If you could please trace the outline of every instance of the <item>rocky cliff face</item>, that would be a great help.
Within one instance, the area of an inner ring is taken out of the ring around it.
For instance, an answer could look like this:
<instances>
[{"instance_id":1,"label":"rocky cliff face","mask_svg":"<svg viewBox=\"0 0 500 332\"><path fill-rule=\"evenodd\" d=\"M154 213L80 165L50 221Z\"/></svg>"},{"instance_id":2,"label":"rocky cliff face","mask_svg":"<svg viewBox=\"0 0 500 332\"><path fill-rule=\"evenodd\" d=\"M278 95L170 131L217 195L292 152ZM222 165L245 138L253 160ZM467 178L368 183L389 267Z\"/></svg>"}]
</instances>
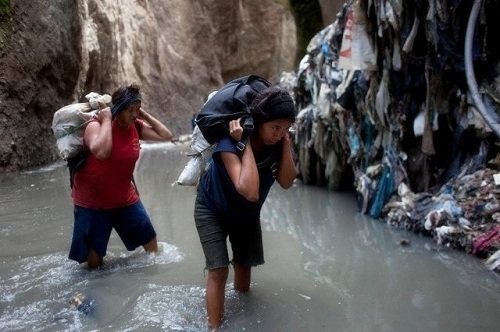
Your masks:
<instances>
[{"instance_id":1,"label":"rocky cliff face","mask_svg":"<svg viewBox=\"0 0 500 332\"><path fill-rule=\"evenodd\" d=\"M325 27L332 23L337 19L337 15L338 13L342 8L342 6L348 1L340 0L318 0L321 8L323 22Z\"/></svg>"},{"instance_id":2,"label":"rocky cliff face","mask_svg":"<svg viewBox=\"0 0 500 332\"><path fill-rule=\"evenodd\" d=\"M3 30L0 36L0 171L12 170L45 163L56 159L55 142L50 128L53 114L58 108L78 100L91 91L110 94L120 85L136 82L141 85L144 107L157 116L178 134L189 132L191 115L198 110L208 93L229 79L249 73L259 74L274 80L284 70L291 70L294 65L296 45L294 20L287 6L273 0L249 1L174 0L167 2L160 0L81 0L25 1L11 0L8 13L0 26Z\"/></svg>"}]
</instances>

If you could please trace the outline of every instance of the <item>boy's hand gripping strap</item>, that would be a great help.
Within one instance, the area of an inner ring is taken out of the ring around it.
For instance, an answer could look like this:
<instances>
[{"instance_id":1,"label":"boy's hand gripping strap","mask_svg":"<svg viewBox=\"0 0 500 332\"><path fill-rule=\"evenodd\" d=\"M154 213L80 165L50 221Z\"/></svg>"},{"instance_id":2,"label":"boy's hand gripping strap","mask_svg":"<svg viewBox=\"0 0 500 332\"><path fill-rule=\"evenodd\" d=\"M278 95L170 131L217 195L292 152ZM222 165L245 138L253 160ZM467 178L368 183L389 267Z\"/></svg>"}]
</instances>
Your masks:
<instances>
[{"instance_id":1,"label":"boy's hand gripping strap","mask_svg":"<svg viewBox=\"0 0 500 332\"><path fill-rule=\"evenodd\" d=\"M236 145L236 147L241 153L245 149L248 139L254 128L254 124L252 116L247 116L241 121L243 121L242 125L243 131L241 139Z\"/></svg>"}]
</instances>

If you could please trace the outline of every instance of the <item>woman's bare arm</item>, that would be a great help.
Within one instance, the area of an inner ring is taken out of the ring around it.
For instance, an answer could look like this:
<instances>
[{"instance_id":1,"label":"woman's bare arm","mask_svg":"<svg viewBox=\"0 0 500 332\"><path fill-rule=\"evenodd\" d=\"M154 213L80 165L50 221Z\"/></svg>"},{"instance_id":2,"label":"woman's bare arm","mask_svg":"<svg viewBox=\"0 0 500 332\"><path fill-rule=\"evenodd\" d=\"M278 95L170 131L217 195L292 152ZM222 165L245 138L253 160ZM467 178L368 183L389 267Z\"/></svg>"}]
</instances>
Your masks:
<instances>
[{"instance_id":1,"label":"woman's bare arm","mask_svg":"<svg viewBox=\"0 0 500 332\"><path fill-rule=\"evenodd\" d=\"M259 188L260 184L258 171L250 140L249 140L244 150L241 158L236 154L228 152L221 152L221 158L230 178L238 193L245 197L248 201L255 202L259 200ZM238 119L231 121L229 125L230 129L230 134L235 140L240 141L243 130Z\"/></svg>"},{"instance_id":2,"label":"woman's bare arm","mask_svg":"<svg viewBox=\"0 0 500 332\"><path fill-rule=\"evenodd\" d=\"M112 150L112 133L111 126L112 118L110 108L106 108L101 110L97 113L95 117L97 121L93 121L87 124L84 135L84 139L86 144L93 155L95 155L97 159L102 160L109 158Z\"/></svg>"},{"instance_id":3,"label":"woman's bare arm","mask_svg":"<svg viewBox=\"0 0 500 332\"><path fill-rule=\"evenodd\" d=\"M159 141L167 141L171 140L175 137L170 130L162 123L157 119L150 114L145 111L141 107L140 114L140 118L144 120L144 124L140 133L140 139L144 140Z\"/></svg>"}]
</instances>

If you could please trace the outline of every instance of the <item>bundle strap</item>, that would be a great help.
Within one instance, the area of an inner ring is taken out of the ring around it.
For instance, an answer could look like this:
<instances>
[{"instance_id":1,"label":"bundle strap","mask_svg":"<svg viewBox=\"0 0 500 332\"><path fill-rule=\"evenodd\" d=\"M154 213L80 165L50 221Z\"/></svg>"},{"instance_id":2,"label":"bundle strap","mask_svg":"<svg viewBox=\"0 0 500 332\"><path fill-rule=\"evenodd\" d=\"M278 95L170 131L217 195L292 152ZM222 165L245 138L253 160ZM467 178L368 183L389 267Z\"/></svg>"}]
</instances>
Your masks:
<instances>
[{"instance_id":1,"label":"bundle strap","mask_svg":"<svg viewBox=\"0 0 500 332\"><path fill-rule=\"evenodd\" d=\"M243 119L243 123L242 125L243 131L241 140L236 144L236 148L241 152L243 152L244 148L245 148L248 141L248 139L250 135L254 129L254 123L253 118L252 116L248 116Z\"/></svg>"}]
</instances>

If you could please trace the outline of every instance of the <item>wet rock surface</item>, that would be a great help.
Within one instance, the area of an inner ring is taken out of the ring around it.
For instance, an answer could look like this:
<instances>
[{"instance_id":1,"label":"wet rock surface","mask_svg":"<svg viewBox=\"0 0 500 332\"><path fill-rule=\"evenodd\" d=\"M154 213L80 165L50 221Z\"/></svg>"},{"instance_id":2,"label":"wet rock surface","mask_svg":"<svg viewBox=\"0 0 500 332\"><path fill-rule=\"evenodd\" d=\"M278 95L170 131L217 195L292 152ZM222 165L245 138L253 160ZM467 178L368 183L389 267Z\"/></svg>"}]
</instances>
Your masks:
<instances>
[{"instance_id":1,"label":"wet rock surface","mask_svg":"<svg viewBox=\"0 0 500 332\"><path fill-rule=\"evenodd\" d=\"M0 170L14 170L42 164L56 159L55 141L50 129L53 112L66 105L80 100L91 91L111 94L118 86L135 82L141 86L145 108L169 125L178 134L189 132L191 115L198 110L208 93L236 74L251 72L276 79L281 71L292 68L295 58L295 23L287 7L280 3L270 0L252 2L174 1L146 0L133 2L84 0L70 1L57 0L48 2L34 1L10 1L9 13L2 16L0 40L0 135L2 142L0 149Z\"/></svg>"}]
</instances>

